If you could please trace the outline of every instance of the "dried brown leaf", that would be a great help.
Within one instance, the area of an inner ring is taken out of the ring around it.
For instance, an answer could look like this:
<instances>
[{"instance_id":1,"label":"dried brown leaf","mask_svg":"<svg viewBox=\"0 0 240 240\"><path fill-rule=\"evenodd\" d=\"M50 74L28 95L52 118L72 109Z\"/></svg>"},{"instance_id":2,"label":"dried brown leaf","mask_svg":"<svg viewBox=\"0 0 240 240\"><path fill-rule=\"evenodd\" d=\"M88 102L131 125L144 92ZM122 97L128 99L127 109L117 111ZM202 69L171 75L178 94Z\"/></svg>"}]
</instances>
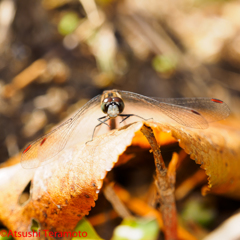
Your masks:
<instances>
[{"instance_id":1,"label":"dried brown leaf","mask_svg":"<svg viewBox=\"0 0 240 240\"><path fill-rule=\"evenodd\" d=\"M141 128L142 124L140 122L122 130L113 131L108 134L95 138L94 141L84 144L76 145L63 151L56 157L56 161L33 170L26 170L22 168L20 164L0 169L0 177L1 181L0 190L2 194L0 201L0 219L8 228L17 231L29 231L32 218L36 219L41 225L42 229L52 229L56 231L73 230L79 220L84 216L88 214L92 207L94 207L104 179L108 171L112 169L119 157L131 143L135 133ZM31 199L27 202L23 206L19 204L19 197L29 182L32 181L31 195Z\"/></svg>"},{"instance_id":2,"label":"dried brown leaf","mask_svg":"<svg viewBox=\"0 0 240 240\"><path fill-rule=\"evenodd\" d=\"M109 132L108 134L97 137L90 143L76 145L61 152L52 163L33 170L26 170L22 168L20 164L0 169L0 176L1 182L0 189L2 197L0 199L0 220L10 229L17 231L25 231L29 230L32 218L36 219L41 225L42 229L50 229L58 231L69 230L73 230L78 221L84 216L88 214L98 197L98 193L102 186L103 180L105 178L107 171L111 170L114 165L118 160L120 156L132 142L133 138L143 125L142 121L127 127ZM208 190L213 193L226 195L231 197L240 198L240 149L239 129L229 127L222 125L213 125L205 130L199 130L176 126L168 126L163 123L148 123L151 127L162 131L171 133L172 137L179 141L180 146L184 149L197 164L201 164L201 168L205 169L209 180ZM19 205L19 198L30 180L32 181L31 196L30 200L23 205Z\"/></svg>"},{"instance_id":3,"label":"dried brown leaf","mask_svg":"<svg viewBox=\"0 0 240 240\"><path fill-rule=\"evenodd\" d=\"M235 198L240 198L240 171L239 173L240 165L240 129L236 126L231 128L231 121L224 121L229 125L223 125L218 123L210 125L208 129L195 129L176 126L168 126L163 123L159 123L158 126L162 131L166 132L170 131L172 136L179 141L179 145L185 152L189 154L191 159L195 160L196 163L201 165L201 168L204 169L208 178L208 187L207 192L224 195Z\"/></svg>"}]
</instances>

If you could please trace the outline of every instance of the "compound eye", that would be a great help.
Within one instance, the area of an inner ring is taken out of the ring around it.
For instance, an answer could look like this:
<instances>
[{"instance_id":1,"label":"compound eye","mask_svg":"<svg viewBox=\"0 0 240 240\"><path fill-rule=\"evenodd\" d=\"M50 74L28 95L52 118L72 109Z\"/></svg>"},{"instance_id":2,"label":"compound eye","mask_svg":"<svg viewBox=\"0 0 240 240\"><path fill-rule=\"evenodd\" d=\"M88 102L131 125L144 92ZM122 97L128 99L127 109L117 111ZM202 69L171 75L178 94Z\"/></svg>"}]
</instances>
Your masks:
<instances>
[{"instance_id":1,"label":"compound eye","mask_svg":"<svg viewBox=\"0 0 240 240\"><path fill-rule=\"evenodd\" d=\"M124 103L122 99L118 97L115 97L111 100L114 102L118 105L119 111L119 113L122 113L124 109Z\"/></svg>"},{"instance_id":2,"label":"compound eye","mask_svg":"<svg viewBox=\"0 0 240 240\"><path fill-rule=\"evenodd\" d=\"M124 107L124 102L122 101L120 102L119 103L119 112L122 113L124 109L125 105Z\"/></svg>"},{"instance_id":3,"label":"compound eye","mask_svg":"<svg viewBox=\"0 0 240 240\"><path fill-rule=\"evenodd\" d=\"M109 104L110 103L112 102L112 98L105 98L102 103L101 105L101 109L103 112L103 113L107 114L107 112Z\"/></svg>"}]
</instances>

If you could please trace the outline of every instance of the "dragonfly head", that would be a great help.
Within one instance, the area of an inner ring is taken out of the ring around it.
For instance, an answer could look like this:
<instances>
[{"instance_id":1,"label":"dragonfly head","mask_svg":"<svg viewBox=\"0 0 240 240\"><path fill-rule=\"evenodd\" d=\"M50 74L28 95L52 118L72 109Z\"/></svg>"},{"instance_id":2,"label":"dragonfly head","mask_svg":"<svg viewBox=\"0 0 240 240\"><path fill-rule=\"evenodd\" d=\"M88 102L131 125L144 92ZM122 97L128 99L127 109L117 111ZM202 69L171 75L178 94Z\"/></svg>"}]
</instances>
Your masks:
<instances>
[{"instance_id":1,"label":"dragonfly head","mask_svg":"<svg viewBox=\"0 0 240 240\"><path fill-rule=\"evenodd\" d=\"M102 111L110 117L110 118L114 118L118 116L123 111L124 107L124 103L122 99L118 97L108 97L103 100L101 106Z\"/></svg>"}]
</instances>

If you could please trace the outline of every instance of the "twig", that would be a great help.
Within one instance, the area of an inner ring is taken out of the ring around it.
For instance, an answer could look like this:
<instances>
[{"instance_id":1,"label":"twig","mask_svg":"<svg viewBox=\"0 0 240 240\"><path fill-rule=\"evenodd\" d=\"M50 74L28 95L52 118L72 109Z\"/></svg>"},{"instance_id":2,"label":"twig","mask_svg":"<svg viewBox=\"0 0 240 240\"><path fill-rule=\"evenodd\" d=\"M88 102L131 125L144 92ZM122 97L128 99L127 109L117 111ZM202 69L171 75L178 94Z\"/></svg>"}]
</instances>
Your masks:
<instances>
[{"instance_id":1,"label":"twig","mask_svg":"<svg viewBox=\"0 0 240 240\"><path fill-rule=\"evenodd\" d=\"M113 188L113 183L107 183L103 189L103 192L105 196L109 201L112 205L114 209L118 214L120 216L123 218L128 218L133 216L131 214L119 198L115 192ZM106 181L105 182L106 184Z\"/></svg>"},{"instance_id":2,"label":"twig","mask_svg":"<svg viewBox=\"0 0 240 240\"><path fill-rule=\"evenodd\" d=\"M141 130L147 139L152 149L155 161L156 171L156 178L155 185L156 183L160 205L161 203L160 209L162 216L165 228L165 236L166 240L178 240L177 231L177 215L174 194L174 186L170 183L173 181L168 178L167 169L163 160L160 149L151 128L145 125L144 124Z\"/></svg>"},{"instance_id":3,"label":"twig","mask_svg":"<svg viewBox=\"0 0 240 240\"><path fill-rule=\"evenodd\" d=\"M39 59L34 62L28 67L26 68L16 76L13 78L12 82L6 85L5 84L3 95L6 98L10 98L14 95L15 95L17 91L24 88L28 85L35 80L45 72L47 68L47 64L46 60L42 59Z\"/></svg>"},{"instance_id":4,"label":"twig","mask_svg":"<svg viewBox=\"0 0 240 240\"><path fill-rule=\"evenodd\" d=\"M141 216L154 216L158 222L159 225L161 229L164 229L162 218L162 214L157 210L148 205L144 200L134 197L131 196L125 189L120 186L116 184L115 183L114 188L115 192L119 197L122 202L126 205L129 210L135 214ZM178 228L178 233L179 239L190 240L197 240L197 238L196 238L179 225Z\"/></svg>"},{"instance_id":5,"label":"twig","mask_svg":"<svg viewBox=\"0 0 240 240\"><path fill-rule=\"evenodd\" d=\"M180 200L187 196L191 191L192 190L198 186L202 184L207 183L207 177L205 172L203 169L199 169L198 171L181 183L181 185L176 189L176 193L175 195L177 200Z\"/></svg>"}]
</instances>

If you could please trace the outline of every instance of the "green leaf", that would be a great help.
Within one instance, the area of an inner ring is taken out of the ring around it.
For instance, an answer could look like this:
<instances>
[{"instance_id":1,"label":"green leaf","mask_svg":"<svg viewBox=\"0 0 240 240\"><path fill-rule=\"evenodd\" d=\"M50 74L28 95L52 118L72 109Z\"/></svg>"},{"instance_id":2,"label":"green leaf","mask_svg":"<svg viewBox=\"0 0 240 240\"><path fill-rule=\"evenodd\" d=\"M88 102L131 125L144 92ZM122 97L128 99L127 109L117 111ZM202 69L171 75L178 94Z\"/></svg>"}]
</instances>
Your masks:
<instances>
[{"instance_id":1,"label":"green leaf","mask_svg":"<svg viewBox=\"0 0 240 240\"><path fill-rule=\"evenodd\" d=\"M156 240L158 236L159 228L157 221L154 219L147 219L143 218L139 219L135 219L131 218L132 219L124 219L122 223L114 230L113 238L110 240Z\"/></svg>"},{"instance_id":2,"label":"green leaf","mask_svg":"<svg viewBox=\"0 0 240 240\"><path fill-rule=\"evenodd\" d=\"M181 215L184 220L187 221L192 221L196 222L201 225L205 227L209 225L214 219L216 216L216 212L213 208L212 206L207 206L209 205L205 203L200 201L197 199L192 199L187 202L185 207Z\"/></svg>"},{"instance_id":3,"label":"green leaf","mask_svg":"<svg viewBox=\"0 0 240 240\"><path fill-rule=\"evenodd\" d=\"M74 231L75 232L79 232L77 233L81 235L80 236L72 238L72 240L82 239L84 238L86 240L102 240L104 239L100 238L90 223L86 218L84 218L80 221L79 221Z\"/></svg>"},{"instance_id":4,"label":"green leaf","mask_svg":"<svg viewBox=\"0 0 240 240\"><path fill-rule=\"evenodd\" d=\"M63 35L67 35L73 32L77 27L79 23L79 19L77 14L73 12L68 12L70 13L65 14L62 18L59 23L58 28L59 33Z\"/></svg>"},{"instance_id":5,"label":"green leaf","mask_svg":"<svg viewBox=\"0 0 240 240\"><path fill-rule=\"evenodd\" d=\"M177 62L176 58L166 55L158 55L153 59L152 64L153 68L158 72L163 73L170 72L174 70L176 68Z\"/></svg>"},{"instance_id":6,"label":"green leaf","mask_svg":"<svg viewBox=\"0 0 240 240\"><path fill-rule=\"evenodd\" d=\"M12 236L6 237L5 237L0 236L0 240L13 240L13 237Z\"/></svg>"},{"instance_id":7,"label":"green leaf","mask_svg":"<svg viewBox=\"0 0 240 240\"><path fill-rule=\"evenodd\" d=\"M31 228L30 226L31 231L39 231L40 230L40 226L38 222L34 219L32 219L31 224Z\"/></svg>"},{"instance_id":8,"label":"green leaf","mask_svg":"<svg viewBox=\"0 0 240 240\"><path fill-rule=\"evenodd\" d=\"M8 233L8 230L4 229L0 229L0 240L13 240L13 238L10 234L10 236L6 236L4 235L8 235L9 231Z\"/></svg>"}]
</instances>

